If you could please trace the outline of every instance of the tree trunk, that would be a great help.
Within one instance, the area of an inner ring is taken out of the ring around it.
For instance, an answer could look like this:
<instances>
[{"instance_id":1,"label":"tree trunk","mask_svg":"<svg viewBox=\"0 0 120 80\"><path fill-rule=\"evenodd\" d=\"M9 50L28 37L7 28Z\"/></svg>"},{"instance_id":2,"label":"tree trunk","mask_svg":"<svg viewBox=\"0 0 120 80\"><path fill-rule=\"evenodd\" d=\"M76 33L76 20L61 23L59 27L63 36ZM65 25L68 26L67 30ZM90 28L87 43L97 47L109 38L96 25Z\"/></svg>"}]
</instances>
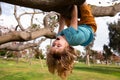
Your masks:
<instances>
[{"instance_id":1,"label":"tree trunk","mask_svg":"<svg viewBox=\"0 0 120 80\"><path fill-rule=\"evenodd\" d=\"M89 67L90 65L90 59L89 52L90 51L86 50L86 63Z\"/></svg>"},{"instance_id":2,"label":"tree trunk","mask_svg":"<svg viewBox=\"0 0 120 80\"><path fill-rule=\"evenodd\" d=\"M95 54L94 53L92 57L93 61L93 64L97 63L96 62Z\"/></svg>"}]
</instances>

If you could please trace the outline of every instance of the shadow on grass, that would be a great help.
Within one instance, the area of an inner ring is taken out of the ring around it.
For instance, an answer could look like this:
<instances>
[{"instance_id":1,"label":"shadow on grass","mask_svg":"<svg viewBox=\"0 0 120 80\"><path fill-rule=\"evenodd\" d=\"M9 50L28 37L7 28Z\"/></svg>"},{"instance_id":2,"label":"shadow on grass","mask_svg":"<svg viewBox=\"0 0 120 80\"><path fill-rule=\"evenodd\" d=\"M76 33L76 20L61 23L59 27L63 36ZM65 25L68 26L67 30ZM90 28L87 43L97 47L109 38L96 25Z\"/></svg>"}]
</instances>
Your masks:
<instances>
[{"instance_id":1,"label":"shadow on grass","mask_svg":"<svg viewBox=\"0 0 120 80\"><path fill-rule=\"evenodd\" d=\"M102 66L89 66L91 67L85 66L75 66L74 69L76 70L85 71L99 73L113 75L119 77L120 77L120 67L116 67Z\"/></svg>"}]
</instances>

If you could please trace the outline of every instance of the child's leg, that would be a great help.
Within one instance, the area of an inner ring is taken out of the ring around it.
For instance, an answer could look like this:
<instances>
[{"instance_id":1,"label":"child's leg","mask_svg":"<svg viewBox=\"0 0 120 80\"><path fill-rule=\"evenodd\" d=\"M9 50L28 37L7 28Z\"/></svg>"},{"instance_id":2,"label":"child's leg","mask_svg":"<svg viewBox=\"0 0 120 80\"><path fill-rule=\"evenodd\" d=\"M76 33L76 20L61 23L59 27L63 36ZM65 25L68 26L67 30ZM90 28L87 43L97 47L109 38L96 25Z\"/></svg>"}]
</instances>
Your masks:
<instances>
[{"instance_id":1,"label":"child's leg","mask_svg":"<svg viewBox=\"0 0 120 80\"><path fill-rule=\"evenodd\" d=\"M94 16L92 14L91 9L89 5L85 3L86 4L84 4L79 7L80 11L80 16L81 14L80 21L79 20L78 25L85 24L90 25L94 31L95 32L97 28L96 23L94 19Z\"/></svg>"}]
</instances>

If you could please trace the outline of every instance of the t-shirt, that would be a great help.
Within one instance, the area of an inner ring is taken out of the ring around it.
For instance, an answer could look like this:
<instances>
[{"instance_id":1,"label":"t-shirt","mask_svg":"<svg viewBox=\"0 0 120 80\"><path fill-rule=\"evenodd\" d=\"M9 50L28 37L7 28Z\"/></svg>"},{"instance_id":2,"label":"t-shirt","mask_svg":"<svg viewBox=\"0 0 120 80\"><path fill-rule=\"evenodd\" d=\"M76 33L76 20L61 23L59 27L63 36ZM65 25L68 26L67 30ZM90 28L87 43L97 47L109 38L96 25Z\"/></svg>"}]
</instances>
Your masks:
<instances>
[{"instance_id":1,"label":"t-shirt","mask_svg":"<svg viewBox=\"0 0 120 80\"><path fill-rule=\"evenodd\" d=\"M86 46L87 45L93 40L94 34L91 27L87 25L79 25L77 30L72 27L71 26L63 30L59 33L58 34L57 36L62 35L60 36L65 36L66 39L69 44L69 45L74 46L81 45L82 46Z\"/></svg>"}]
</instances>

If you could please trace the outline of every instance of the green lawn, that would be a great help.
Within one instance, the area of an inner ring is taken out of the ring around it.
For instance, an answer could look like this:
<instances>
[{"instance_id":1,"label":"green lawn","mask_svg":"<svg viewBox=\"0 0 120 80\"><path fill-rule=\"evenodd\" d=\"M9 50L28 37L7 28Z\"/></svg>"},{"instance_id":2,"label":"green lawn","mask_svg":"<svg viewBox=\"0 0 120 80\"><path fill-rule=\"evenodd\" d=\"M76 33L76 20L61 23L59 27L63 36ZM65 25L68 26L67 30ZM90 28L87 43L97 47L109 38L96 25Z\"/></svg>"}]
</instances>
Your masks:
<instances>
[{"instance_id":1,"label":"green lawn","mask_svg":"<svg viewBox=\"0 0 120 80\"><path fill-rule=\"evenodd\" d=\"M50 74L47 69L47 67L44 60L43 62L42 60L44 68L43 66L43 68L42 68L39 60L34 60L32 61L32 65L29 65L27 61L21 60L18 64L14 61L8 60L4 60L0 59L0 80L60 80L60 78L58 76ZM86 65L82 63L76 63L74 67L73 73L68 77L68 80L120 80L120 66L116 66L112 65L108 66L104 65L91 65L91 67L89 67Z\"/></svg>"}]
</instances>

